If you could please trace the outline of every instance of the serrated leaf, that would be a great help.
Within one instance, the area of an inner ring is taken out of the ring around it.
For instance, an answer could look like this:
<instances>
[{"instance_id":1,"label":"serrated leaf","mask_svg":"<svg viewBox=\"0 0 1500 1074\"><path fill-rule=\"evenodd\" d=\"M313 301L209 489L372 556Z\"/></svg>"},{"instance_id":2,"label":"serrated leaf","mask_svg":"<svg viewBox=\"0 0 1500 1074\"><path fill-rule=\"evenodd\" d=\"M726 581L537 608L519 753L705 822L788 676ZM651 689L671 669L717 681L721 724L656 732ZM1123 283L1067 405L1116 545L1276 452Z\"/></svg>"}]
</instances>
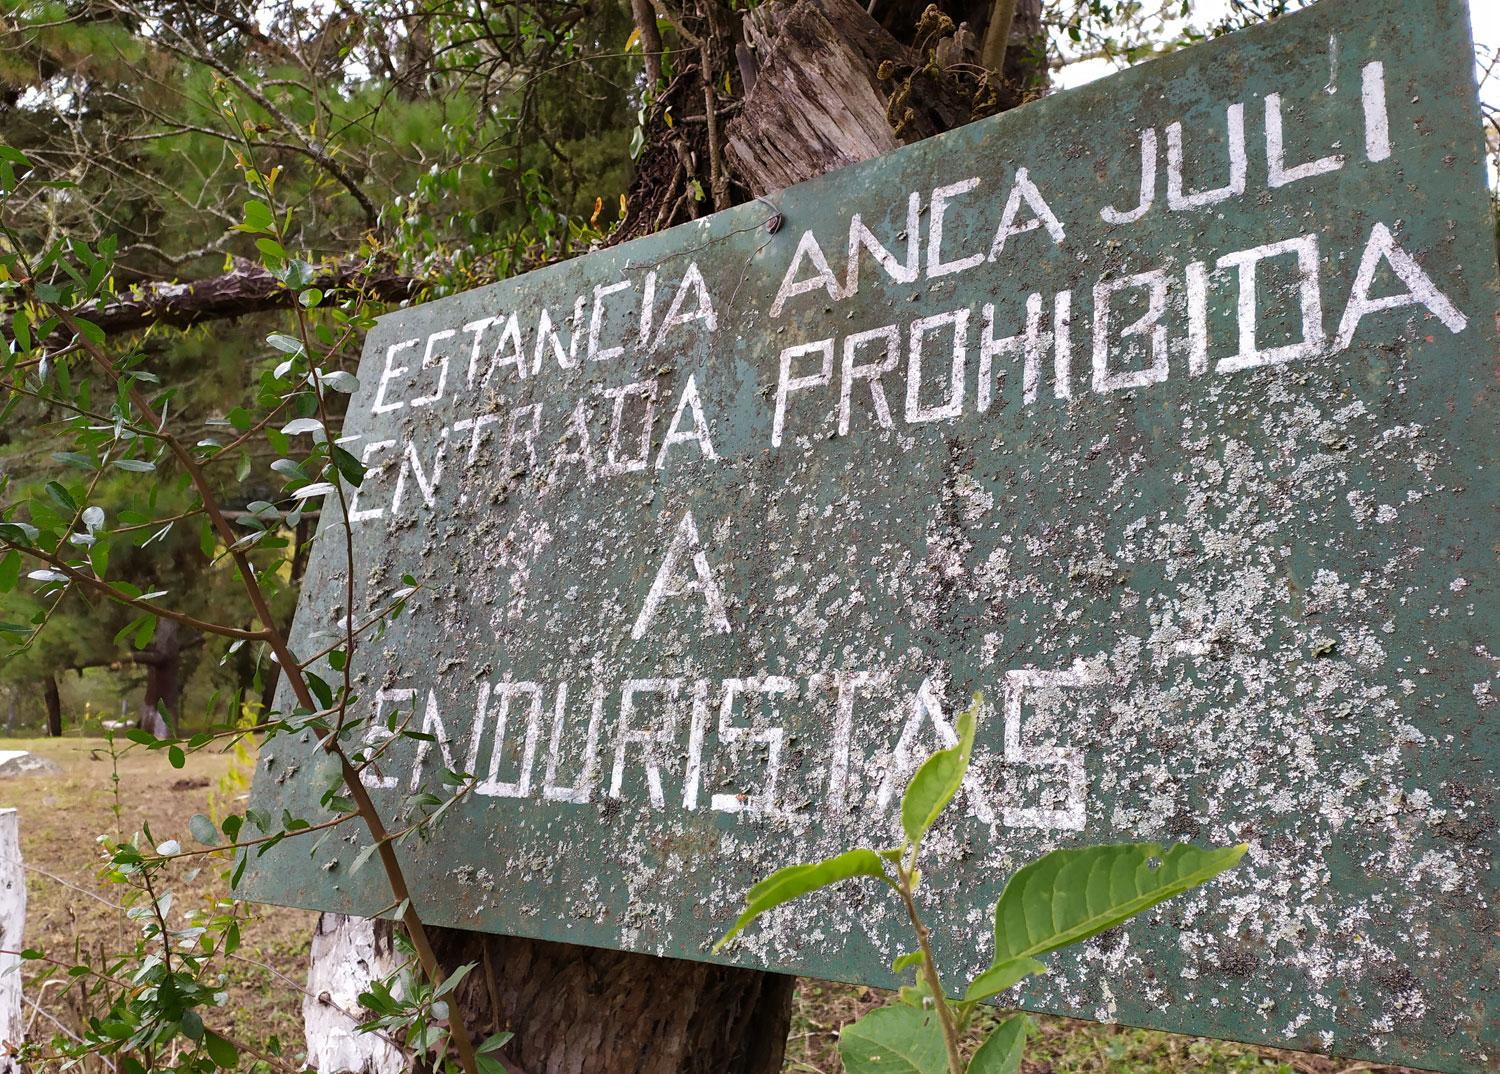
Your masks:
<instances>
[{"instance_id":1,"label":"serrated leaf","mask_svg":"<svg viewBox=\"0 0 1500 1074\"><path fill-rule=\"evenodd\" d=\"M945 1074L947 1069L946 1050L936 1012L905 1005L896 1005L877 1009L857 1021L844 1026L839 1035L838 1049L847 1074Z\"/></svg>"},{"instance_id":2,"label":"serrated leaf","mask_svg":"<svg viewBox=\"0 0 1500 1074\"><path fill-rule=\"evenodd\" d=\"M995 1028L972 1056L967 1069L968 1074L1017 1074L1023 1057L1025 1042L1030 1023L1029 1017L1018 1013L1008 1018Z\"/></svg>"},{"instance_id":3,"label":"serrated leaf","mask_svg":"<svg viewBox=\"0 0 1500 1074\"><path fill-rule=\"evenodd\" d=\"M885 875L880 857L872 850L858 848L817 863L794 865L782 868L751 887L746 895L746 906L731 928L714 945L713 952L719 951L754 919L767 911L788 901L830 885L861 876L881 878Z\"/></svg>"},{"instance_id":4,"label":"serrated leaf","mask_svg":"<svg viewBox=\"0 0 1500 1074\"><path fill-rule=\"evenodd\" d=\"M918 769L904 793L901 806L902 825L907 838L912 844L920 841L957 792L968 770L981 700L977 693L971 704L958 718L956 728L959 740L956 745L936 752L929 756Z\"/></svg>"},{"instance_id":5,"label":"serrated leaf","mask_svg":"<svg viewBox=\"0 0 1500 1074\"><path fill-rule=\"evenodd\" d=\"M1008 882L995 908L995 966L1020 958L1032 958L1091 937L1160 902L1206 882L1236 864L1245 853L1247 844L1205 850L1185 843L1165 849L1158 843L1133 843L1055 850L1018 871Z\"/></svg>"}]
</instances>

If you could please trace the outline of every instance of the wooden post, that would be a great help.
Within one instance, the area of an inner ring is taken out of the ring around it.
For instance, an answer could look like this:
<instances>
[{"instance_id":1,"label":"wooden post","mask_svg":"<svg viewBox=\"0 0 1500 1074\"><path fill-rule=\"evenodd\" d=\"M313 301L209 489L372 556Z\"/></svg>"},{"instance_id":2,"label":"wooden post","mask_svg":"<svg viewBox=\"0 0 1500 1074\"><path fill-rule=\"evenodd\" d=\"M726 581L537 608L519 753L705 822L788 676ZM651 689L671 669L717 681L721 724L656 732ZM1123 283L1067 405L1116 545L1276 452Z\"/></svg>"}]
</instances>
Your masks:
<instances>
[{"instance_id":1,"label":"wooden post","mask_svg":"<svg viewBox=\"0 0 1500 1074\"><path fill-rule=\"evenodd\" d=\"M0 954L0 1074L15 1074L20 1070L7 1056L10 1045L18 1045L23 1040L25 1025L23 1017L19 950L23 947L26 905L26 884L19 843L18 811L14 808L0 809L0 949L13 953Z\"/></svg>"},{"instance_id":2,"label":"wooden post","mask_svg":"<svg viewBox=\"0 0 1500 1074\"><path fill-rule=\"evenodd\" d=\"M401 1074L409 1068L405 1054L382 1035L357 1031L361 1013L357 998L373 980L389 977L401 966L393 946L390 924L327 913L320 915L311 947L307 994L302 1002L308 1067L319 1074Z\"/></svg>"}]
</instances>

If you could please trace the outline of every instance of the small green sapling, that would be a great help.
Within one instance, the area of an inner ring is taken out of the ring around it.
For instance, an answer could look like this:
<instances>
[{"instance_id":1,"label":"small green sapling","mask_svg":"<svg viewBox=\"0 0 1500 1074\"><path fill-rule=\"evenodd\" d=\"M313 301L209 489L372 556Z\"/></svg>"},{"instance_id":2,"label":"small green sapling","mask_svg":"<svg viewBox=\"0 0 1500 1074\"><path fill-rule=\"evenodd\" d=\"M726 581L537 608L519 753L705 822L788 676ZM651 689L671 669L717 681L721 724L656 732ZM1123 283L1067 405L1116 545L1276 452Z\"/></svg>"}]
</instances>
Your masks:
<instances>
[{"instance_id":1,"label":"small green sapling","mask_svg":"<svg viewBox=\"0 0 1500 1074\"><path fill-rule=\"evenodd\" d=\"M960 1041L979 1003L999 995L1028 976L1046 970L1039 957L1087 939L1164 900L1202 884L1239 862L1247 845L1204 849L1185 844L1128 843L1054 850L1012 875L994 908L994 958L957 999L947 993L932 954L929 931L919 913L915 897L922 877L918 864L925 837L961 786L969 765L982 698L978 695L957 721L957 744L930 755L912 777L901 802L902 845L882 850L856 848L817 863L783 867L748 890L745 909L713 949L718 952L758 916L783 903L844 880L867 876L886 884L899 899L910 922L918 949L895 960L894 971L914 970L915 985L902 989L899 1002L876 1010L841 1030L838 1051L849 1074L1016 1074L1031 1019L1017 1012L996 1026L965 1062Z\"/></svg>"}]
</instances>

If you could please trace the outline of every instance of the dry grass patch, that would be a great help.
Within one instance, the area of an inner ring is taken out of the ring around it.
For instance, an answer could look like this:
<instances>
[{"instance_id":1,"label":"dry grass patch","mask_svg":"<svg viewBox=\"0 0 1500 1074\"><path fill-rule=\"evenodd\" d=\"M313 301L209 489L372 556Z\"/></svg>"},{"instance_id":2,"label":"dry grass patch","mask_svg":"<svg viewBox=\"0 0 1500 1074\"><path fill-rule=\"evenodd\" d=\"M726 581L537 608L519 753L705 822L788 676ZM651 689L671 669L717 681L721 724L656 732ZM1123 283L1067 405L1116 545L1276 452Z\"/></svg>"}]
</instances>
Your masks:
<instances>
[{"instance_id":1,"label":"dry grass patch","mask_svg":"<svg viewBox=\"0 0 1500 1074\"><path fill-rule=\"evenodd\" d=\"M190 847L187 822L196 813L226 812L244 805L234 801L249 773L230 756L206 751L190 755L183 770L172 769L164 753L133 750L113 765L103 739L6 739L4 748L29 750L58 764L61 772L32 774L0 780L0 806L18 807L22 855L27 867L27 944L57 958L71 959L76 948L103 955L131 948L139 931L117 906L121 890L99 879L100 856L97 840L100 833L128 836L148 825L158 843L172 837ZM281 908L257 907L256 920L243 930L243 945L235 957L227 1014L230 1032L247 1040L262 1040L274 1033L293 1051L301 1049L300 1001L315 914ZM70 1028L95 1009L79 983L35 985L37 967L29 964L26 992L47 1014L29 1013L34 1020L33 1036L51 1036L48 1015ZM220 859L198 859L175 871L173 915L204 905L228 890Z\"/></svg>"}]
</instances>

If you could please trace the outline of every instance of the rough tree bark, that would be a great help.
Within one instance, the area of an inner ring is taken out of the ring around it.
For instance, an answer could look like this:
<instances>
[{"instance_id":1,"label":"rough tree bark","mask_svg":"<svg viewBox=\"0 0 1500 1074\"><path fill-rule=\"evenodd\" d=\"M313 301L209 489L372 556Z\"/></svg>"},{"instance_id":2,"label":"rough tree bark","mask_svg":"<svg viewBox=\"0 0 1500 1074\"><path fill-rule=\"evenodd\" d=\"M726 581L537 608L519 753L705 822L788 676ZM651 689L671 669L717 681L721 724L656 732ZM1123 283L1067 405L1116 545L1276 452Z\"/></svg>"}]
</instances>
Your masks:
<instances>
[{"instance_id":1,"label":"rough tree bark","mask_svg":"<svg viewBox=\"0 0 1500 1074\"><path fill-rule=\"evenodd\" d=\"M502 1028L517 1034L506 1052L507 1068L527 1074L771 1074L781 1068L789 1024L795 977L551 942L443 930L437 948L445 966L477 960L481 965L465 979L459 998L472 1032L481 1038Z\"/></svg>"},{"instance_id":2,"label":"rough tree bark","mask_svg":"<svg viewBox=\"0 0 1500 1074\"><path fill-rule=\"evenodd\" d=\"M49 737L62 737L63 731L60 695L57 680L55 673L48 673L43 679L43 688L47 722L47 733Z\"/></svg>"},{"instance_id":3,"label":"rough tree bark","mask_svg":"<svg viewBox=\"0 0 1500 1074\"><path fill-rule=\"evenodd\" d=\"M1044 56L1039 48L1041 0L1018 0L1002 80L986 82L961 74L975 67L983 25L963 24L974 12L991 13L995 2L959 4L942 19L917 6L907 19L899 4L887 5L884 26L853 0L784 0L756 7L742 27L727 0L688 0L695 6L674 8L665 0L637 0L635 12L663 12L675 28L681 53L698 64L690 75L677 60L678 74L657 99L671 101L678 123L658 122L638 171L617 241L668 225L699 211L684 192L694 182L709 190L717 151L728 171L719 184L740 195L768 193L1018 103L1045 82ZM479 963L460 988L455 1005L478 1040L502 1029L516 1034L506 1051L507 1069L533 1074L772 1074L781 1067L795 979L786 976L518 938L434 929L440 960L445 966ZM719 100L726 72L709 68L733 56L739 92L716 107L738 113L724 125L710 124L702 111ZM710 18L704 3L720 4Z\"/></svg>"}]
</instances>

